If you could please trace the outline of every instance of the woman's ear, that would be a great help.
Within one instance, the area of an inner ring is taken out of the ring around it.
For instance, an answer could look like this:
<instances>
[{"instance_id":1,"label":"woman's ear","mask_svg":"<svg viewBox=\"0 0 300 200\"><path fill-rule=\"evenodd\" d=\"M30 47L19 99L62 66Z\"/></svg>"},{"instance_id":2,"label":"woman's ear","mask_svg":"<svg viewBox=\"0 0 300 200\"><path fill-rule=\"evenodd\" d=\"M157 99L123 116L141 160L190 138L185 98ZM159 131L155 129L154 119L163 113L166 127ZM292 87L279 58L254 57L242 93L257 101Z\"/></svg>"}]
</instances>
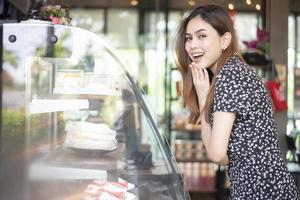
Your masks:
<instances>
[{"instance_id":1,"label":"woman's ear","mask_svg":"<svg viewBox=\"0 0 300 200\"><path fill-rule=\"evenodd\" d=\"M230 32L225 32L222 37L221 39L222 41L221 40L222 44L222 49L223 51L226 50L229 45L231 41L232 36Z\"/></svg>"}]
</instances>

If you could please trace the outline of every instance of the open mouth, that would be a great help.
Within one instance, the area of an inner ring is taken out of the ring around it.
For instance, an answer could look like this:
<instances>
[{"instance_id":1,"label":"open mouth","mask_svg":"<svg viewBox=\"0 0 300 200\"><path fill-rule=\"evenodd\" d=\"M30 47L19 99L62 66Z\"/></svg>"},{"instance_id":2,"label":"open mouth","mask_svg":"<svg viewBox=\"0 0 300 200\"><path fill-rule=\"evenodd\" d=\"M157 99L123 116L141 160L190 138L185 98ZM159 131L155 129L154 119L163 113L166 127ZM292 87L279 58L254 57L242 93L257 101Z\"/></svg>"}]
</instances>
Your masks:
<instances>
[{"instance_id":1,"label":"open mouth","mask_svg":"<svg viewBox=\"0 0 300 200\"><path fill-rule=\"evenodd\" d=\"M205 54L203 53L194 53L196 54L192 54L192 59L193 61L197 61Z\"/></svg>"}]
</instances>

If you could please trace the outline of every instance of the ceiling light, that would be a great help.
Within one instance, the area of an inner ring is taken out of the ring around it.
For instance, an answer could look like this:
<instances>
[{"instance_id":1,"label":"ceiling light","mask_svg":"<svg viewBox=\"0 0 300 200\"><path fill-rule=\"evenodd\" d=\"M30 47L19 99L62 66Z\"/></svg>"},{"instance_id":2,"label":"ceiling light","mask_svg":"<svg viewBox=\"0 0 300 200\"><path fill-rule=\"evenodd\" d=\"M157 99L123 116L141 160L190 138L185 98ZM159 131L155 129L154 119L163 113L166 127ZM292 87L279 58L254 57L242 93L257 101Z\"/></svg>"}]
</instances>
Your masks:
<instances>
[{"instance_id":1,"label":"ceiling light","mask_svg":"<svg viewBox=\"0 0 300 200\"><path fill-rule=\"evenodd\" d=\"M190 6L195 6L196 2L193 0L189 0L188 3Z\"/></svg>"},{"instance_id":2,"label":"ceiling light","mask_svg":"<svg viewBox=\"0 0 300 200\"><path fill-rule=\"evenodd\" d=\"M256 9L258 10L262 9L261 8L260 4L256 4Z\"/></svg>"},{"instance_id":3,"label":"ceiling light","mask_svg":"<svg viewBox=\"0 0 300 200\"><path fill-rule=\"evenodd\" d=\"M138 5L138 0L131 0L130 3L133 7L134 6Z\"/></svg>"},{"instance_id":4,"label":"ceiling light","mask_svg":"<svg viewBox=\"0 0 300 200\"><path fill-rule=\"evenodd\" d=\"M251 0L246 0L246 4L249 5L253 4L252 3Z\"/></svg>"},{"instance_id":5,"label":"ceiling light","mask_svg":"<svg viewBox=\"0 0 300 200\"><path fill-rule=\"evenodd\" d=\"M231 3L228 4L228 9L230 10L234 10L234 5Z\"/></svg>"}]
</instances>

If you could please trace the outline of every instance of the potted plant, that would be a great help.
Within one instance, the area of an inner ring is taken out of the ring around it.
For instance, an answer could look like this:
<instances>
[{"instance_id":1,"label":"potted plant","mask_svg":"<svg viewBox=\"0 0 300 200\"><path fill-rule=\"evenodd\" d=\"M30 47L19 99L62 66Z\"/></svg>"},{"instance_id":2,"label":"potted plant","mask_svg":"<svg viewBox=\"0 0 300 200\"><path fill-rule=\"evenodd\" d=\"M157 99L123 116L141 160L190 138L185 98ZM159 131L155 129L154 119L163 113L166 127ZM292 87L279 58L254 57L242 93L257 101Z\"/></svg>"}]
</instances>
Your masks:
<instances>
[{"instance_id":1,"label":"potted plant","mask_svg":"<svg viewBox=\"0 0 300 200\"><path fill-rule=\"evenodd\" d=\"M55 5L44 5L38 10L32 12L32 18L38 20L49 21L55 24L71 25L71 18L68 17L68 8L67 6Z\"/></svg>"}]
</instances>

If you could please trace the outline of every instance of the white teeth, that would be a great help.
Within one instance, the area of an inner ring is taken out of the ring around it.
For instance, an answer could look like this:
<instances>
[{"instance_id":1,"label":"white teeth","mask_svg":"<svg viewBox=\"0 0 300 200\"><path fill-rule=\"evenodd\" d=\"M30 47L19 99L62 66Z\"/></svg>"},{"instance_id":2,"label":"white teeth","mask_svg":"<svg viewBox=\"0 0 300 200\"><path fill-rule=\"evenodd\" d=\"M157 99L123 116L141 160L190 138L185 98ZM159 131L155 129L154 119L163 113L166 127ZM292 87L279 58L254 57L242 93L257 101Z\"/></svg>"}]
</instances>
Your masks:
<instances>
[{"instance_id":1,"label":"white teeth","mask_svg":"<svg viewBox=\"0 0 300 200\"><path fill-rule=\"evenodd\" d=\"M201 53L198 53L196 54L192 54L193 58L193 59L197 60L198 59L205 54Z\"/></svg>"},{"instance_id":2,"label":"white teeth","mask_svg":"<svg viewBox=\"0 0 300 200\"><path fill-rule=\"evenodd\" d=\"M196 57L204 55L203 53L199 53L195 54L192 54L193 57Z\"/></svg>"}]
</instances>

